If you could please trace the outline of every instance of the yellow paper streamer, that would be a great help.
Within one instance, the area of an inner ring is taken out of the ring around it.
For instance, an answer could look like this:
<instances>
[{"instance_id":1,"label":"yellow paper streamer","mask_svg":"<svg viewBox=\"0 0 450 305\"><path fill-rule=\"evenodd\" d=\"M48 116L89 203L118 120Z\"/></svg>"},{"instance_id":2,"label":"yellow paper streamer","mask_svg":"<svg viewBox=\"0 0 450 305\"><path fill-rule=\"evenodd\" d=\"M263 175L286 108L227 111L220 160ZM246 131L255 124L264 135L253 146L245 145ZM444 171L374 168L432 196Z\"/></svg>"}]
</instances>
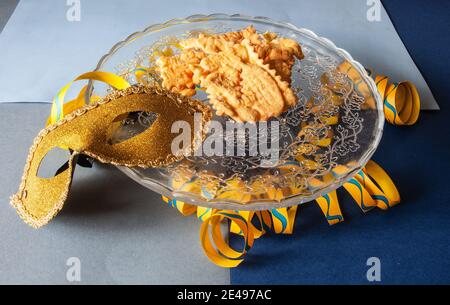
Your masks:
<instances>
[{"instance_id":1,"label":"yellow paper streamer","mask_svg":"<svg viewBox=\"0 0 450 305\"><path fill-rule=\"evenodd\" d=\"M86 104L85 99L84 99L87 87L86 86L81 90L76 99L69 102L65 104L64 101L65 96L68 90L74 82L81 80L96 80L107 84L119 90L125 89L131 86L129 83L121 77L113 73L97 71L98 72L91 72L85 73L79 76L69 83L62 88L57 95L53 100L52 105L50 118L48 119L47 124L48 125L52 124L62 119L66 115L75 110L82 107Z\"/></svg>"},{"instance_id":2,"label":"yellow paper streamer","mask_svg":"<svg viewBox=\"0 0 450 305\"><path fill-rule=\"evenodd\" d=\"M243 217L244 217L249 225L250 229L254 234L254 238L257 239L264 235L266 233L270 231L272 227L272 217L270 211L239 211L238 213ZM242 235L242 231L240 229L235 223L231 223L230 228L230 232L235 234ZM257 226L254 223L256 218L258 222Z\"/></svg>"},{"instance_id":3,"label":"yellow paper streamer","mask_svg":"<svg viewBox=\"0 0 450 305\"><path fill-rule=\"evenodd\" d=\"M386 119L389 123L396 125L412 125L416 123L419 117L420 109L420 98L416 87L411 83L407 81L398 83L389 84L389 79L384 76L376 76L375 81L384 103L384 111Z\"/></svg>"},{"instance_id":4,"label":"yellow paper streamer","mask_svg":"<svg viewBox=\"0 0 450 305\"><path fill-rule=\"evenodd\" d=\"M375 83L383 101L386 120L393 125L412 125L416 123L420 114L420 97L415 85L408 81L404 81L399 83L389 83L389 78L378 74L375 78ZM369 87L364 83L360 74L355 68L354 66L347 61L344 61L336 70L347 75L352 80L355 85L355 89L366 98L368 104L373 108L375 107L373 99L371 95ZM373 74L371 70L367 69L367 71L370 76Z\"/></svg>"},{"instance_id":5,"label":"yellow paper streamer","mask_svg":"<svg viewBox=\"0 0 450 305\"><path fill-rule=\"evenodd\" d=\"M215 264L227 268L237 267L243 261L243 257L251 248L254 240L271 231L277 234L292 234L295 222L298 205L287 208L274 209L266 211L230 211L187 205L190 213L180 212L186 216L197 212L197 217L203 222L200 232L200 242L207 257ZM370 160L366 167L344 185L345 188L365 213L375 207L385 210L400 202L399 192L386 172L377 164ZM316 199L316 202L322 211L330 226L344 221L336 191L330 193ZM236 251L229 246L220 230L220 222L230 220L230 232L242 236L244 240L244 246L242 251ZM187 204L164 197L163 200L173 207L179 209ZM208 231L211 227L212 242Z\"/></svg>"},{"instance_id":6,"label":"yellow paper streamer","mask_svg":"<svg viewBox=\"0 0 450 305\"><path fill-rule=\"evenodd\" d=\"M243 261L243 257L252 246L253 245L254 237L253 231L249 230L248 221L238 213L233 211L216 211L216 210L211 213L209 217L205 218L200 229L200 241L206 255L214 263L222 267L230 268L238 266ZM220 222L226 218L239 227L244 240L244 245L242 251L237 251L231 248L225 240L220 230ZM211 228L212 242L209 233L208 228Z\"/></svg>"},{"instance_id":7,"label":"yellow paper streamer","mask_svg":"<svg viewBox=\"0 0 450 305\"><path fill-rule=\"evenodd\" d=\"M352 197L359 206L363 212L367 212L377 206L376 202L374 200L371 195L364 186L363 180L365 179L359 177L363 177L363 173L359 172L356 176L352 178L346 183L345 182L343 186Z\"/></svg>"},{"instance_id":8,"label":"yellow paper streamer","mask_svg":"<svg viewBox=\"0 0 450 305\"><path fill-rule=\"evenodd\" d=\"M181 201L173 200L175 199L170 199L164 196L162 196L163 201L167 203L170 207L174 207L184 216L189 216L197 212L197 207L192 205L187 204Z\"/></svg>"},{"instance_id":9,"label":"yellow paper streamer","mask_svg":"<svg viewBox=\"0 0 450 305\"><path fill-rule=\"evenodd\" d=\"M363 170L361 175L362 179L362 184L365 189L371 194L372 198L376 203L378 208L385 210L394 206L400 202L400 195L395 185L387 173L377 164L373 161L369 161Z\"/></svg>"},{"instance_id":10,"label":"yellow paper streamer","mask_svg":"<svg viewBox=\"0 0 450 305\"><path fill-rule=\"evenodd\" d=\"M326 219L330 225L334 225L340 222L344 221L344 220L339 204L336 191L334 191L330 193L316 199L316 201L325 216Z\"/></svg>"}]
</instances>

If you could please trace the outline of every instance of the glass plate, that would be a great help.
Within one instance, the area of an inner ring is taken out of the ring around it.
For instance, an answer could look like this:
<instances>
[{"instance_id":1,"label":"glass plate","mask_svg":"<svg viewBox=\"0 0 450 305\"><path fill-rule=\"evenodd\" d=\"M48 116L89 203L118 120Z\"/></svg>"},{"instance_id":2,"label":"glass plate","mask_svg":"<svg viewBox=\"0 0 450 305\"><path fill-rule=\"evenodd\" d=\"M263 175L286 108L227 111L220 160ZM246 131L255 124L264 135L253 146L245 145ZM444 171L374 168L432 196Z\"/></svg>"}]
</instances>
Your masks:
<instances>
[{"instance_id":1,"label":"glass plate","mask_svg":"<svg viewBox=\"0 0 450 305\"><path fill-rule=\"evenodd\" d=\"M190 157L166 168L148 169L118 167L127 175L144 186L165 196L196 205L221 209L246 210L270 209L296 205L313 200L338 188L363 168L375 151L380 141L384 124L383 104L374 82L363 67L344 50L336 47L330 40L318 36L310 30L298 28L291 24L274 21L264 17L252 17L237 15L214 14L210 15L197 15L153 25L140 32L136 32L114 46L99 62L95 70L116 72L132 83L153 81L153 77L146 76L139 81L136 76L136 67L151 67L153 63L149 61L149 56L177 39L194 36L201 32L220 33L239 30L252 24L259 33L274 32L283 37L293 39L301 44L305 58L296 62L292 70L292 86L298 98L298 104L279 117L269 121L279 123L279 162L265 162L266 156L248 154L249 145L245 146L245 156L219 157ZM131 115L123 123L116 137L139 132L153 122L151 115L140 113ZM94 81L89 84L88 96L104 96L111 89ZM215 117L225 126L227 119ZM201 92L196 96L209 102Z\"/></svg>"}]
</instances>

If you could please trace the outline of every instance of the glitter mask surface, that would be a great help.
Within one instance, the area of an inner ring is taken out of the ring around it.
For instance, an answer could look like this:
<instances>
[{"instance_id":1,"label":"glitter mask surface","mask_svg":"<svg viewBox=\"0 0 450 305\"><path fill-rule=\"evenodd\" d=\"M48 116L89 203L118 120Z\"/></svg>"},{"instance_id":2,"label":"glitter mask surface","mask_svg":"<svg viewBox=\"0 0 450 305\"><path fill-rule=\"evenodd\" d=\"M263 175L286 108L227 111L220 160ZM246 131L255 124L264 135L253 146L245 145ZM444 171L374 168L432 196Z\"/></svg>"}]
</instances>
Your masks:
<instances>
[{"instance_id":1,"label":"glitter mask surface","mask_svg":"<svg viewBox=\"0 0 450 305\"><path fill-rule=\"evenodd\" d=\"M203 123L210 119L210 110L199 101L177 97L163 90L150 87L133 86L127 89L115 91L99 101L81 108L66 116L60 121L42 130L36 138L28 156L23 178L18 193L13 196L11 201L20 215L26 222L35 227L43 226L51 220L61 209L67 197L71 184L75 160L79 154L83 154L105 163L133 167L163 167L180 160L187 151L181 151L175 155L172 153L170 144L176 134L171 133L171 125L176 121L182 120L194 127L194 113L202 114ZM116 118L136 112L145 112L156 116L149 127L142 132L123 141L111 143L108 139L110 130ZM42 178L37 176L40 164L47 153L57 146L69 149L70 153L67 167L51 178ZM192 146L187 149L192 150L196 141L202 137L203 129L196 133L192 127Z\"/></svg>"}]
</instances>

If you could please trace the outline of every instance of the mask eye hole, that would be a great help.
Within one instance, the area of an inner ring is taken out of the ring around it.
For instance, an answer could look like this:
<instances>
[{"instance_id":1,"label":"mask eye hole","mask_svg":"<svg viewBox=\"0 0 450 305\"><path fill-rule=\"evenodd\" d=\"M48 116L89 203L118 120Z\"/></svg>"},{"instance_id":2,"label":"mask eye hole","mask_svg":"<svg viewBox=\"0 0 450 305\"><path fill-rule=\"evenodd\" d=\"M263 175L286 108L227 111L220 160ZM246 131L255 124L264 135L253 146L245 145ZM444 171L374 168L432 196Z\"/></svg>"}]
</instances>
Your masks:
<instances>
[{"instance_id":1,"label":"mask eye hole","mask_svg":"<svg viewBox=\"0 0 450 305\"><path fill-rule=\"evenodd\" d=\"M125 113L118 116L114 119L108 129L107 134L107 143L111 145L117 144L125 141L134 137L150 128L157 119L160 114L153 112L128 112L130 113Z\"/></svg>"},{"instance_id":2,"label":"mask eye hole","mask_svg":"<svg viewBox=\"0 0 450 305\"><path fill-rule=\"evenodd\" d=\"M44 178L48 179L52 178L56 176L68 168L69 163L68 163L71 154L69 150L58 147L55 147L48 152L41 161L38 168L37 175L40 178Z\"/></svg>"}]
</instances>

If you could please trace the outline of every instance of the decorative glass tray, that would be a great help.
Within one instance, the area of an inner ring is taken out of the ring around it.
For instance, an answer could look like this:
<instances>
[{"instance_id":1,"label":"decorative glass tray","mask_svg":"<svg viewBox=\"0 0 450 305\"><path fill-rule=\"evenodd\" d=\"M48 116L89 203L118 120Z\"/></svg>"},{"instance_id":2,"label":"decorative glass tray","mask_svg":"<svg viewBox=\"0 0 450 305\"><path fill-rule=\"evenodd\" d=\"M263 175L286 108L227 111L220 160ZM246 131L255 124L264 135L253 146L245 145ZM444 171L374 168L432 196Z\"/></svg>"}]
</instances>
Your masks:
<instances>
[{"instance_id":1,"label":"decorative glass tray","mask_svg":"<svg viewBox=\"0 0 450 305\"><path fill-rule=\"evenodd\" d=\"M259 33L274 32L283 37L293 39L301 44L305 59L296 62L292 70L292 86L298 98L298 104L278 117L269 121L279 123L279 158L277 162L267 162L267 155L248 155L249 145L245 144L244 156L191 156L166 168L148 169L119 167L124 173L141 184L165 196L196 205L231 210L260 210L291 206L310 201L338 188L363 168L375 151L380 141L384 124L382 101L374 83L363 67L344 50L338 48L329 40L318 36L310 30L298 28L288 23L277 22L263 17L250 17L239 15L214 14L210 15L196 15L183 19L175 19L162 24L153 25L140 32L136 32L114 46L99 62L96 70L114 72L124 77L131 83L154 81L158 79L150 75L144 80L136 78L136 67L151 68L152 64L148 59L163 46L170 45L174 40L194 36L200 32L219 33L234 31L253 25ZM131 115L123 123L116 137L139 132L153 123L152 115L140 113ZM88 96L105 96L110 89L94 81L89 84ZM195 97L208 102L206 96L200 92ZM229 119L213 116L224 125ZM233 138L235 146L241 140L250 140Z\"/></svg>"}]
</instances>

